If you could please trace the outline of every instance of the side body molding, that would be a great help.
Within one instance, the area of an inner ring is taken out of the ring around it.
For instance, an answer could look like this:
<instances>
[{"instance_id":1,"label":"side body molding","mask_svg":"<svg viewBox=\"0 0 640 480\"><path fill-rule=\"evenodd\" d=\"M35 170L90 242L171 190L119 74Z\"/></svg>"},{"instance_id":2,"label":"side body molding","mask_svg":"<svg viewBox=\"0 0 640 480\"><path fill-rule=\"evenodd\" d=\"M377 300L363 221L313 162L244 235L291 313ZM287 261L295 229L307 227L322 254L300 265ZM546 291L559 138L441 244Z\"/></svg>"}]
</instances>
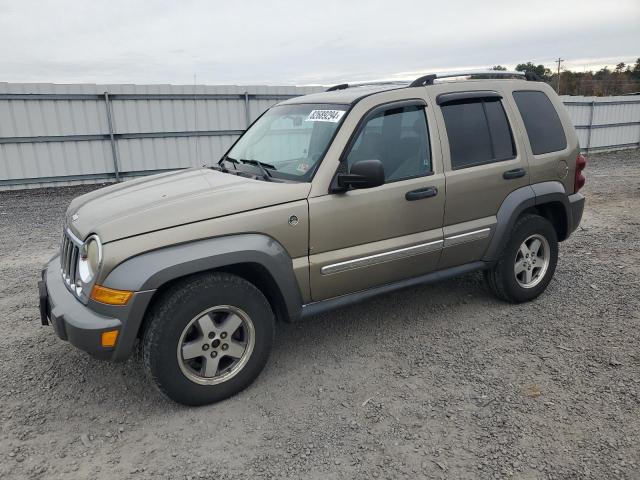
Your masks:
<instances>
[{"instance_id":1,"label":"side body molding","mask_svg":"<svg viewBox=\"0 0 640 480\"><path fill-rule=\"evenodd\" d=\"M293 271L292 260L288 253L281 244L271 237L261 234L240 234L195 241L163 248L145 253L126 260L111 271L103 283L105 287L136 291L153 290L172 280L183 276L208 270L241 264L254 264L263 268L272 278L279 290L289 319L294 320L300 317L302 306L302 297Z\"/></svg>"},{"instance_id":2,"label":"side body molding","mask_svg":"<svg viewBox=\"0 0 640 480\"><path fill-rule=\"evenodd\" d=\"M507 240L515 222L522 212L531 207L553 202L559 202L562 206L567 223L570 227L573 223L569 201L563 185L556 181L549 181L519 188L510 193L503 202L497 214L497 221L496 230L482 260L486 262L496 261Z\"/></svg>"}]
</instances>

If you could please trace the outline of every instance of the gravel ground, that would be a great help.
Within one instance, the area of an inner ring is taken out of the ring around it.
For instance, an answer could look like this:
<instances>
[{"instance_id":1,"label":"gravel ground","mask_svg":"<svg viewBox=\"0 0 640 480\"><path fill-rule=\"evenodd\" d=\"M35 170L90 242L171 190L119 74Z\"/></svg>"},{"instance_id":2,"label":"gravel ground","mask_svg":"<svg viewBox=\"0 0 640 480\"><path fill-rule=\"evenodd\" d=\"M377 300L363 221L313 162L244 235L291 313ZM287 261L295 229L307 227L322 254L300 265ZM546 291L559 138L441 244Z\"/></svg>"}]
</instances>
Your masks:
<instances>
[{"instance_id":1,"label":"gravel ground","mask_svg":"<svg viewBox=\"0 0 640 480\"><path fill-rule=\"evenodd\" d=\"M410 289L298 323L279 325L276 345L265 371L251 387L229 400L208 407L185 408L162 399L141 371L138 357L118 365L95 360L61 340L39 323L36 286L40 267L58 248L62 215L71 198L95 186L0 193L0 323L0 478L97 479L127 478L214 479L257 478L367 479L374 478L502 478L569 479L640 478L640 281L640 154L638 150L591 156L585 193L588 201L582 226L561 248L558 270L546 293L532 303L514 306L499 302L484 291L480 275L473 274L436 285Z\"/></svg>"}]
</instances>

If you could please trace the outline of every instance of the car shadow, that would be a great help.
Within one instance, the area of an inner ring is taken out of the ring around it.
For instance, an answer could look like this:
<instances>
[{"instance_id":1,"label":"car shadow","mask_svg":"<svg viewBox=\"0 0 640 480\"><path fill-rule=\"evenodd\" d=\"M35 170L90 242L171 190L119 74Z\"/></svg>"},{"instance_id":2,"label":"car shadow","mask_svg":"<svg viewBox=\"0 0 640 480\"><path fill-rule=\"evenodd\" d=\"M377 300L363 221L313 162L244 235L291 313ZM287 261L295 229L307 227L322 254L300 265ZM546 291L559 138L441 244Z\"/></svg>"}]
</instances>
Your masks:
<instances>
[{"instance_id":1,"label":"car shadow","mask_svg":"<svg viewBox=\"0 0 640 480\"><path fill-rule=\"evenodd\" d=\"M308 363L321 363L330 358L337 359L355 352L359 355L370 355L382 338L398 338L410 332L422 331L455 318L462 306L469 303L478 305L498 302L488 295L482 284L481 275L472 273L435 284L415 287L383 295L367 301L304 319L294 323L278 322L276 330L276 338L271 357L265 369L252 386L234 397L235 401L248 401L262 394L269 396L281 388L283 366L292 374L306 375L311 367ZM186 408L165 399L156 389L144 373L138 348L130 359L119 364L95 359L56 338L47 340L54 333L44 330L41 334L52 347L44 350L42 361L48 366L40 375L45 394L67 399L70 405L97 408L106 416L120 414L124 397L129 410L144 409L146 415L165 415L169 412L177 412Z\"/></svg>"}]
</instances>

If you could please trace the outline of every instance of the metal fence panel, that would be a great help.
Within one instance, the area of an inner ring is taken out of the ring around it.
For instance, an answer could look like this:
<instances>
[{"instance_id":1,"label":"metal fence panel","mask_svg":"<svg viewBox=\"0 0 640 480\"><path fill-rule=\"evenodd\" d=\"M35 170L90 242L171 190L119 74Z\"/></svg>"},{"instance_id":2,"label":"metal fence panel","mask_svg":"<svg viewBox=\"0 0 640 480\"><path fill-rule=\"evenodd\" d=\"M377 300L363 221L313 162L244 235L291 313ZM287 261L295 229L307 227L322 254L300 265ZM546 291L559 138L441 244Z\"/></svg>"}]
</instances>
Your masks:
<instances>
[{"instance_id":1,"label":"metal fence panel","mask_svg":"<svg viewBox=\"0 0 640 480\"><path fill-rule=\"evenodd\" d=\"M576 129L582 150L586 152L638 147L640 146L640 96L631 95L627 96L594 97L574 96L561 96Z\"/></svg>"},{"instance_id":2,"label":"metal fence panel","mask_svg":"<svg viewBox=\"0 0 640 480\"><path fill-rule=\"evenodd\" d=\"M73 85L0 83L0 189L25 188L109 181L166 170L214 164L245 128L270 106L286 98L321 91L322 87L265 86L149 85ZM562 99L576 128L582 149L589 151L640 146L640 98L636 96L608 97L566 97Z\"/></svg>"},{"instance_id":3,"label":"metal fence panel","mask_svg":"<svg viewBox=\"0 0 640 480\"><path fill-rule=\"evenodd\" d=\"M0 189L33 187L54 184L68 184L106 181L170 169L213 164L226 151L241 132L267 108L284 99L319 91L322 87L266 86L145 85L73 85L0 83Z\"/></svg>"}]
</instances>

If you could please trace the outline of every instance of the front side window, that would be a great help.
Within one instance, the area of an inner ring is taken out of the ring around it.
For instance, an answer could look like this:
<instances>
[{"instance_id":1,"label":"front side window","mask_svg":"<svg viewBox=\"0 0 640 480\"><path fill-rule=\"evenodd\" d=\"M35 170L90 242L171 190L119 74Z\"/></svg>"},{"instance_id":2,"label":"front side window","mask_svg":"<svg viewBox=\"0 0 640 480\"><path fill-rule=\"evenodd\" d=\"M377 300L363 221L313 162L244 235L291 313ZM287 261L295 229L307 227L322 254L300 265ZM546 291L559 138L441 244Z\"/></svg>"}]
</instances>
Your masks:
<instances>
[{"instance_id":1,"label":"front side window","mask_svg":"<svg viewBox=\"0 0 640 480\"><path fill-rule=\"evenodd\" d=\"M251 126L226 155L226 157L240 162L247 161L258 161L275 177L304 181L309 180L324 156L333 137L346 114L348 105L312 104L278 105L270 109Z\"/></svg>"},{"instance_id":2,"label":"front side window","mask_svg":"<svg viewBox=\"0 0 640 480\"><path fill-rule=\"evenodd\" d=\"M431 152L424 106L416 105L391 107L373 114L361 128L347 156L347 163L350 168L356 161L376 159L382 161L385 172L385 180L388 182L425 175L432 172Z\"/></svg>"},{"instance_id":3,"label":"front side window","mask_svg":"<svg viewBox=\"0 0 640 480\"><path fill-rule=\"evenodd\" d=\"M516 154L515 147L510 127L504 110L499 98L469 98L448 103L441 106L449 141L452 169L460 169L513 158Z\"/></svg>"},{"instance_id":4,"label":"front side window","mask_svg":"<svg viewBox=\"0 0 640 480\"><path fill-rule=\"evenodd\" d=\"M566 138L562 124L553 105L545 93L541 91L514 91L513 96L524 123L530 143L533 155L537 155L566 149L567 143Z\"/></svg>"}]
</instances>

